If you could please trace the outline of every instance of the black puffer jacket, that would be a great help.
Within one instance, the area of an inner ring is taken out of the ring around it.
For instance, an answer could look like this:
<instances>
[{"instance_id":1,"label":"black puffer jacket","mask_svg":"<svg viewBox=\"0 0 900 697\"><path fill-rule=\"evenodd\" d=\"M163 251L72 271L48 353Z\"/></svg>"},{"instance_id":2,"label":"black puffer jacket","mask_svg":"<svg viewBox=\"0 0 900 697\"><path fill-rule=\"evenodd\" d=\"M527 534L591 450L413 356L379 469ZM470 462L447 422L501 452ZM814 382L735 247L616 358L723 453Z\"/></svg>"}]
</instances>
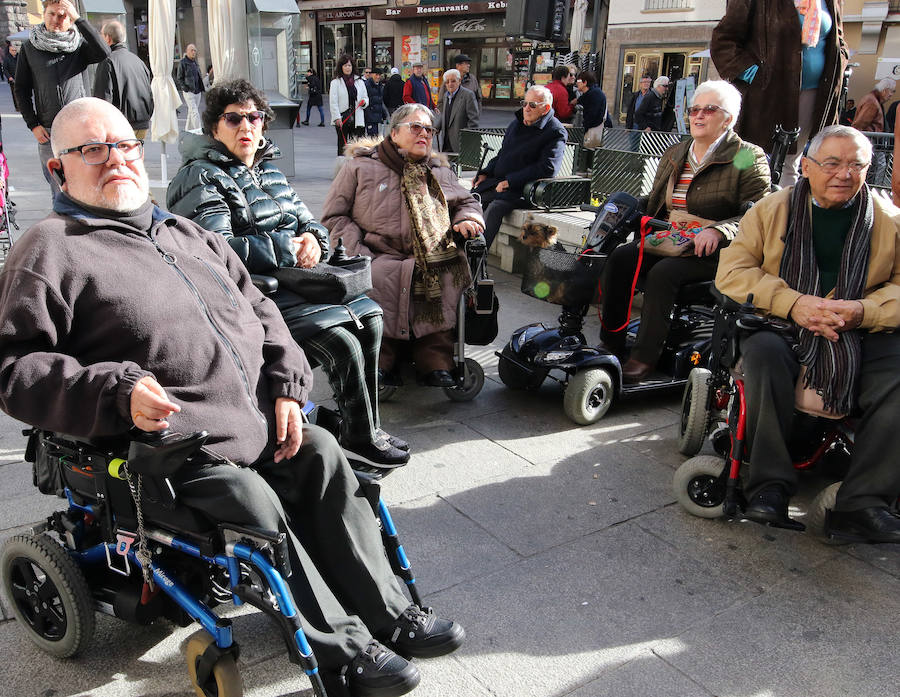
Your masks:
<instances>
[{"instance_id":1,"label":"black puffer jacket","mask_svg":"<svg viewBox=\"0 0 900 697\"><path fill-rule=\"evenodd\" d=\"M307 232L315 234L322 248L322 259L327 259L329 247L328 232L313 216L272 160L281 156L280 152L270 140L258 153L255 164L250 168L240 161L221 143L207 136L185 133L180 143L183 165L167 188L167 204L171 212L190 218L207 230L224 234L251 273L266 274L278 267L294 267L296 260L292 239Z\"/></svg>"},{"instance_id":2,"label":"black puffer jacket","mask_svg":"<svg viewBox=\"0 0 900 697\"><path fill-rule=\"evenodd\" d=\"M322 261L330 255L328 230L317 221L272 161L280 156L280 151L269 140L260 151L252 168L237 160L223 144L207 136L184 133L180 145L184 163L167 189L167 204L170 211L191 219L207 230L223 234L251 273L267 275L278 267L292 267L296 262L292 239L307 232L314 234L322 248ZM345 324L358 324L358 318L382 313L380 306L364 295L345 305L317 304L281 288L273 297L290 329L295 340L299 341L328 328Z\"/></svg>"}]
</instances>

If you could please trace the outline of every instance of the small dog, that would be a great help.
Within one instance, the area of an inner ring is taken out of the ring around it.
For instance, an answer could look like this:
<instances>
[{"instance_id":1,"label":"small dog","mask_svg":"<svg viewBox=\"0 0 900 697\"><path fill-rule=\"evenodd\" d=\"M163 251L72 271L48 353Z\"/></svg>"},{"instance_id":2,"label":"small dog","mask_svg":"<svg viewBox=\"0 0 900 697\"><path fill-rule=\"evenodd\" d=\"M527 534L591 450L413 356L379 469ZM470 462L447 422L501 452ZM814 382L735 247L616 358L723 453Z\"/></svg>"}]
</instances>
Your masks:
<instances>
[{"instance_id":1,"label":"small dog","mask_svg":"<svg viewBox=\"0 0 900 697\"><path fill-rule=\"evenodd\" d=\"M526 246L542 249L553 249L564 251L563 245L557 240L558 234L558 230L555 226L535 221L534 216L529 214L524 223L520 234L519 241Z\"/></svg>"}]
</instances>

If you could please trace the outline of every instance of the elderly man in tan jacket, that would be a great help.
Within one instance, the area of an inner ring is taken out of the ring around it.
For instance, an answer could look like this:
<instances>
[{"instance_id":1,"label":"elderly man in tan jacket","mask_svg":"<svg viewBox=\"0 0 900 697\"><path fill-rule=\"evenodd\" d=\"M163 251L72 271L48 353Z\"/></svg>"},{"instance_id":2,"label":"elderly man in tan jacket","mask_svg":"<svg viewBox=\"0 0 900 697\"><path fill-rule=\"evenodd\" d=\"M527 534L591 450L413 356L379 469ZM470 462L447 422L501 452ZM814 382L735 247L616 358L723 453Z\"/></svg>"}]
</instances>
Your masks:
<instances>
[{"instance_id":1,"label":"elderly man in tan jacket","mask_svg":"<svg viewBox=\"0 0 900 697\"><path fill-rule=\"evenodd\" d=\"M900 337L893 332L900 324L900 211L870 192L864 181L872 154L870 142L855 129L832 125L815 136L802 163L804 177L795 186L764 198L743 217L737 237L722 253L715 283L721 292L739 303L751 298L758 309L794 322L796 338L790 344L779 334L762 330L742 341L750 464L745 517L756 522L795 529L804 527L788 517L788 502L798 483L788 448L797 381L805 367L803 386L818 391L826 408L837 413L860 413L850 467L825 526L830 537L873 542L900 542L900 518L891 509L900 494L900 471L894 459L900 447L900 435L895 422L900 410Z\"/></svg>"}]
</instances>

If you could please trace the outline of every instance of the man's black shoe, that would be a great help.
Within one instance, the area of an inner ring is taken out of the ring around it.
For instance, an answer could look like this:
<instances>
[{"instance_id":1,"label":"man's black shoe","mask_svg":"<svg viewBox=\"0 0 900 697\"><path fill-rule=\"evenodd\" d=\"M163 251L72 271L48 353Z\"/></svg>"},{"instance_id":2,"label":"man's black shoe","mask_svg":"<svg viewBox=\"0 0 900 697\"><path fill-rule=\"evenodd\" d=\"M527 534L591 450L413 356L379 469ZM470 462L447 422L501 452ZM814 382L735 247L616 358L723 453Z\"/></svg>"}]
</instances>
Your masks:
<instances>
[{"instance_id":1,"label":"man's black shoe","mask_svg":"<svg viewBox=\"0 0 900 697\"><path fill-rule=\"evenodd\" d=\"M393 648L401 655L420 658L430 658L448 654L456 650L465 640L465 632L462 626L455 622L437 617L431 608L422 609L413 603L390 626L378 634L385 643Z\"/></svg>"},{"instance_id":2,"label":"man's black shoe","mask_svg":"<svg viewBox=\"0 0 900 697\"><path fill-rule=\"evenodd\" d=\"M900 543L900 517L885 507L872 507L851 511L829 511L826 518L825 531L828 537L844 540L862 542Z\"/></svg>"},{"instance_id":3,"label":"man's black shoe","mask_svg":"<svg viewBox=\"0 0 900 697\"><path fill-rule=\"evenodd\" d=\"M376 436L381 439L386 441L393 447L406 452L410 452L410 446L406 441L389 434L381 428L376 428Z\"/></svg>"},{"instance_id":4,"label":"man's black shoe","mask_svg":"<svg viewBox=\"0 0 900 697\"><path fill-rule=\"evenodd\" d=\"M403 466L409 461L409 453L393 446L387 441L377 437L375 442L351 443L342 444L344 452L349 460L356 460L380 468L391 468Z\"/></svg>"},{"instance_id":5,"label":"man's black shoe","mask_svg":"<svg viewBox=\"0 0 900 697\"><path fill-rule=\"evenodd\" d=\"M346 675L351 694L355 697L397 697L413 690L420 683L420 674L417 668L408 661L377 641L373 640L348 664Z\"/></svg>"},{"instance_id":6,"label":"man's black shoe","mask_svg":"<svg viewBox=\"0 0 900 697\"><path fill-rule=\"evenodd\" d=\"M805 530L805 525L790 518L788 514L788 507L789 497L784 487L779 484L773 484L762 489L750 499L744 511L743 517L752 521L770 526L800 531Z\"/></svg>"},{"instance_id":7,"label":"man's black shoe","mask_svg":"<svg viewBox=\"0 0 900 697\"><path fill-rule=\"evenodd\" d=\"M403 385L403 381L399 374L393 371L386 371L379 369L378 372L378 381L380 385L396 387L399 387Z\"/></svg>"},{"instance_id":8,"label":"man's black shoe","mask_svg":"<svg viewBox=\"0 0 900 697\"><path fill-rule=\"evenodd\" d=\"M320 122L322 123L318 124L318 127L325 127L325 126L324 122Z\"/></svg>"},{"instance_id":9,"label":"man's black shoe","mask_svg":"<svg viewBox=\"0 0 900 697\"><path fill-rule=\"evenodd\" d=\"M302 125L309 125L309 121L307 120L301 121Z\"/></svg>"},{"instance_id":10,"label":"man's black shoe","mask_svg":"<svg viewBox=\"0 0 900 697\"><path fill-rule=\"evenodd\" d=\"M435 370L420 376L418 379L421 385L446 388L456 386L456 382L450 372L446 370Z\"/></svg>"}]
</instances>

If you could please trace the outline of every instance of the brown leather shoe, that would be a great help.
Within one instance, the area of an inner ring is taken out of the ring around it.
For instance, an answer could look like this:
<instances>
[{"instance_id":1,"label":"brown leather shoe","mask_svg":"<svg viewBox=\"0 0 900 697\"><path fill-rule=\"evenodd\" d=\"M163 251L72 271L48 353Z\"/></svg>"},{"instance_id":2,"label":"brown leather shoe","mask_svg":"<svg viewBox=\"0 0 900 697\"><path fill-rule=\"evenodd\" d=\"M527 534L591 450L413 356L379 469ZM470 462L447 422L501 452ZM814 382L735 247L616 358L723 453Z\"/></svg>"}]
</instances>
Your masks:
<instances>
[{"instance_id":1,"label":"brown leather shoe","mask_svg":"<svg viewBox=\"0 0 900 697\"><path fill-rule=\"evenodd\" d=\"M640 381L647 377L652 371L654 366L629 358L622 368L622 377L624 383L635 383Z\"/></svg>"}]
</instances>

